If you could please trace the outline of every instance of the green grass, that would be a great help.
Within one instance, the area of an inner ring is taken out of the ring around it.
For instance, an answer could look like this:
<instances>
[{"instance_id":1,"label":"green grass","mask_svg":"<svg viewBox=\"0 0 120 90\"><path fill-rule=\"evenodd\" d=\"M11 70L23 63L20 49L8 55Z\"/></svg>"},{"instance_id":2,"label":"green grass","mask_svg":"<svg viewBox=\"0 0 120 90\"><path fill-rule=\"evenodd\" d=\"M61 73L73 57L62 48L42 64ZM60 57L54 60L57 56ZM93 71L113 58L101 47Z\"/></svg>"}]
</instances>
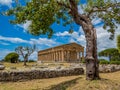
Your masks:
<instances>
[{"instance_id":1,"label":"green grass","mask_svg":"<svg viewBox=\"0 0 120 90\"><path fill-rule=\"evenodd\" d=\"M59 90L115 90L120 90L120 71L112 73L100 73L101 80L97 80L89 81L85 80L85 75L75 76L60 77L56 78L43 79L39 79L27 81L19 82L0 82L0 90L58 90L58 89L55 88L59 88Z\"/></svg>"}]
</instances>

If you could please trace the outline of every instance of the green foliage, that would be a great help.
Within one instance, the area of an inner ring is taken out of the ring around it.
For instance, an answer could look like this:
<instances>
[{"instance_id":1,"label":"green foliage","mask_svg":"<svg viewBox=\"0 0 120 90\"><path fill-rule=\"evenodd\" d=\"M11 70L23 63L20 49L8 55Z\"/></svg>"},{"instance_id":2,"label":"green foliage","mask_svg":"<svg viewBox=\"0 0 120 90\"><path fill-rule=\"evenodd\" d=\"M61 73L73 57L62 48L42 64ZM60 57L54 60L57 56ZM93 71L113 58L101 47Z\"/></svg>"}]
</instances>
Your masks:
<instances>
[{"instance_id":1,"label":"green foliage","mask_svg":"<svg viewBox=\"0 0 120 90\"><path fill-rule=\"evenodd\" d=\"M86 63L85 60L82 60L82 63Z\"/></svg>"},{"instance_id":2,"label":"green foliage","mask_svg":"<svg viewBox=\"0 0 120 90\"><path fill-rule=\"evenodd\" d=\"M51 27L51 25L55 22L57 22L59 25L62 18L63 22L64 27L65 26L69 24L71 24L75 21L74 19L77 15L78 14L78 10L74 11L72 11L71 7L78 6L80 0L28 0L27 4L26 2L26 7L25 5L23 6L19 3L18 2L17 6L11 9L6 12L6 15L14 15L15 17L15 19L11 21L11 23L16 24L22 24L26 22L27 21L31 21L31 26L30 24L28 32L34 35L38 35L45 34L43 35L47 34L49 38L51 37L54 32ZM102 18L100 19L104 22L104 26L102 26L106 29L108 29L108 32L111 32L111 36L110 39L113 39L114 33L116 28L116 23L120 24L120 2L115 0L87 0L87 4L81 5L80 3L80 5L82 8L84 13L79 12L80 14L78 15L84 15L91 19L96 18ZM70 14L73 12L75 12L75 14ZM72 5L70 2L70 1L73 3ZM83 21L84 23L84 20Z\"/></svg>"},{"instance_id":3,"label":"green foliage","mask_svg":"<svg viewBox=\"0 0 120 90\"><path fill-rule=\"evenodd\" d=\"M7 54L4 59L7 63L8 62L14 63L18 61L19 55L17 53L13 52L8 54Z\"/></svg>"},{"instance_id":4,"label":"green foliage","mask_svg":"<svg viewBox=\"0 0 120 90\"><path fill-rule=\"evenodd\" d=\"M118 35L117 38L117 48L120 54L120 35Z\"/></svg>"},{"instance_id":5,"label":"green foliage","mask_svg":"<svg viewBox=\"0 0 120 90\"><path fill-rule=\"evenodd\" d=\"M111 57L111 61L120 61L120 55L115 55Z\"/></svg>"},{"instance_id":6,"label":"green foliage","mask_svg":"<svg viewBox=\"0 0 120 90\"><path fill-rule=\"evenodd\" d=\"M109 64L109 61L108 61L104 59L100 59L99 62L100 60L100 64Z\"/></svg>"},{"instance_id":7,"label":"green foliage","mask_svg":"<svg viewBox=\"0 0 120 90\"><path fill-rule=\"evenodd\" d=\"M98 53L99 56L106 56L113 55L117 55L115 54L119 55L119 53L117 49L115 48L110 48L106 49Z\"/></svg>"},{"instance_id":8,"label":"green foliage","mask_svg":"<svg viewBox=\"0 0 120 90\"><path fill-rule=\"evenodd\" d=\"M34 60L29 60L29 62L37 62Z\"/></svg>"},{"instance_id":9,"label":"green foliage","mask_svg":"<svg viewBox=\"0 0 120 90\"><path fill-rule=\"evenodd\" d=\"M116 23L120 24L120 13L119 15L120 9L120 2L115 0L87 0L88 2L88 4L87 5L83 7L84 11L84 14L88 15L91 19L96 18L101 18L104 23L104 24L103 28L106 29L108 29L108 32L112 33L111 34L110 39L113 39L115 31L116 27L117 29Z\"/></svg>"},{"instance_id":10,"label":"green foliage","mask_svg":"<svg viewBox=\"0 0 120 90\"><path fill-rule=\"evenodd\" d=\"M110 57L109 58L111 62L111 59L114 59L116 55L117 56L119 56L119 53L117 49L115 48L110 48L106 49L98 53L99 57L100 56ZM118 57L118 58L119 58L120 57Z\"/></svg>"},{"instance_id":11,"label":"green foliage","mask_svg":"<svg viewBox=\"0 0 120 90\"><path fill-rule=\"evenodd\" d=\"M111 61L110 64L115 64L120 65L120 61Z\"/></svg>"}]
</instances>

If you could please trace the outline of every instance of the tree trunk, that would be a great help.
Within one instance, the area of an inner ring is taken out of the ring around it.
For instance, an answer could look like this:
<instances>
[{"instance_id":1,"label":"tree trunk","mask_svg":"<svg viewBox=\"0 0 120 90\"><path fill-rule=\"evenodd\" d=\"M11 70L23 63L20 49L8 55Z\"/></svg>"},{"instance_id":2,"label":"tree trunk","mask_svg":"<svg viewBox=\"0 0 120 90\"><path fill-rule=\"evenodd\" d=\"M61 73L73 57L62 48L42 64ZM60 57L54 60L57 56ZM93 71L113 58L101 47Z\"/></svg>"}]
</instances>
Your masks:
<instances>
[{"instance_id":1,"label":"tree trunk","mask_svg":"<svg viewBox=\"0 0 120 90\"><path fill-rule=\"evenodd\" d=\"M86 55L85 59L86 63L86 79L89 80L100 79L99 74L99 62L97 56L97 39L96 30L93 26L91 22L86 26L87 25L83 26L85 25L81 26L83 27L84 34L85 32L86 44Z\"/></svg>"},{"instance_id":2,"label":"tree trunk","mask_svg":"<svg viewBox=\"0 0 120 90\"><path fill-rule=\"evenodd\" d=\"M99 75L99 64L97 56L97 38L96 31L91 22L90 17L84 14L80 14L78 11L78 7L74 0L69 0L70 4L70 10L69 15L70 13L72 17L73 15L73 18L76 23L76 24L81 25L85 34L86 40L86 55L85 59L86 63L86 79L89 80L99 79L100 78Z\"/></svg>"},{"instance_id":3,"label":"tree trunk","mask_svg":"<svg viewBox=\"0 0 120 90\"><path fill-rule=\"evenodd\" d=\"M24 58L24 66L28 66L27 65L26 63L28 59L26 58Z\"/></svg>"}]
</instances>

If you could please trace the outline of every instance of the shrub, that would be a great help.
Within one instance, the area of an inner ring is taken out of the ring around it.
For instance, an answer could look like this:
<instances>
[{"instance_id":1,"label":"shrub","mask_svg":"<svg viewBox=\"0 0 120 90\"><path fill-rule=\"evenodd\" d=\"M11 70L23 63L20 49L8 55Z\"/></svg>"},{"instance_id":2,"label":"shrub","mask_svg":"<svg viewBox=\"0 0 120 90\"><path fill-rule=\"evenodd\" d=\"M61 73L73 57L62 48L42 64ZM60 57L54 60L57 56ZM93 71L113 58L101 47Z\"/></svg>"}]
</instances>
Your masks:
<instances>
[{"instance_id":1,"label":"shrub","mask_svg":"<svg viewBox=\"0 0 120 90\"><path fill-rule=\"evenodd\" d=\"M34 60L29 60L29 62L37 62Z\"/></svg>"},{"instance_id":2,"label":"shrub","mask_svg":"<svg viewBox=\"0 0 120 90\"><path fill-rule=\"evenodd\" d=\"M109 61L108 61L104 59L99 59L101 65L102 64L109 64Z\"/></svg>"},{"instance_id":3,"label":"shrub","mask_svg":"<svg viewBox=\"0 0 120 90\"><path fill-rule=\"evenodd\" d=\"M111 61L110 64L115 64L120 65L120 61Z\"/></svg>"},{"instance_id":4,"label":"shrub","mask_svg":"<svg viewBox=\"0 0 120 90\"><path fill-rule=\"evenodd\" d=\"M7 54L4 59L5 62L9 62L14 63L18 61L19 55L17 53L13 52L8 54Z\"/></svg>"}]
</instances>

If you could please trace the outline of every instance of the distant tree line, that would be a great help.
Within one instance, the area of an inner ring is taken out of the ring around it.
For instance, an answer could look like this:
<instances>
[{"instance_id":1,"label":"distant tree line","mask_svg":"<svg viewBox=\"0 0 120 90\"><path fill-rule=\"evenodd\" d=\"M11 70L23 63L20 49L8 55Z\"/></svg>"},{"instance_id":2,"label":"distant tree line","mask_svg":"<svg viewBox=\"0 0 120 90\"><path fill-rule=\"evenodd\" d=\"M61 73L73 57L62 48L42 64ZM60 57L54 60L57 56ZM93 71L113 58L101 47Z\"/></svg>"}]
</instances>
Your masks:
<instances>
[{"instance_id":1,"label":"distant tree line","mask_svg":"<svg viewBox=\"0 0 120 90\"><path fill-rule=\"evenodd\" d=\"M109 61L107 61L104 59L100 59L100 63L107 64L111 63L112 64L120 64L120 35L118 35L117 38L117 48L110 48L103 50L97 54L101 57L102 56L110 58L109 59Z\"/></svg>"}]
</instances>

